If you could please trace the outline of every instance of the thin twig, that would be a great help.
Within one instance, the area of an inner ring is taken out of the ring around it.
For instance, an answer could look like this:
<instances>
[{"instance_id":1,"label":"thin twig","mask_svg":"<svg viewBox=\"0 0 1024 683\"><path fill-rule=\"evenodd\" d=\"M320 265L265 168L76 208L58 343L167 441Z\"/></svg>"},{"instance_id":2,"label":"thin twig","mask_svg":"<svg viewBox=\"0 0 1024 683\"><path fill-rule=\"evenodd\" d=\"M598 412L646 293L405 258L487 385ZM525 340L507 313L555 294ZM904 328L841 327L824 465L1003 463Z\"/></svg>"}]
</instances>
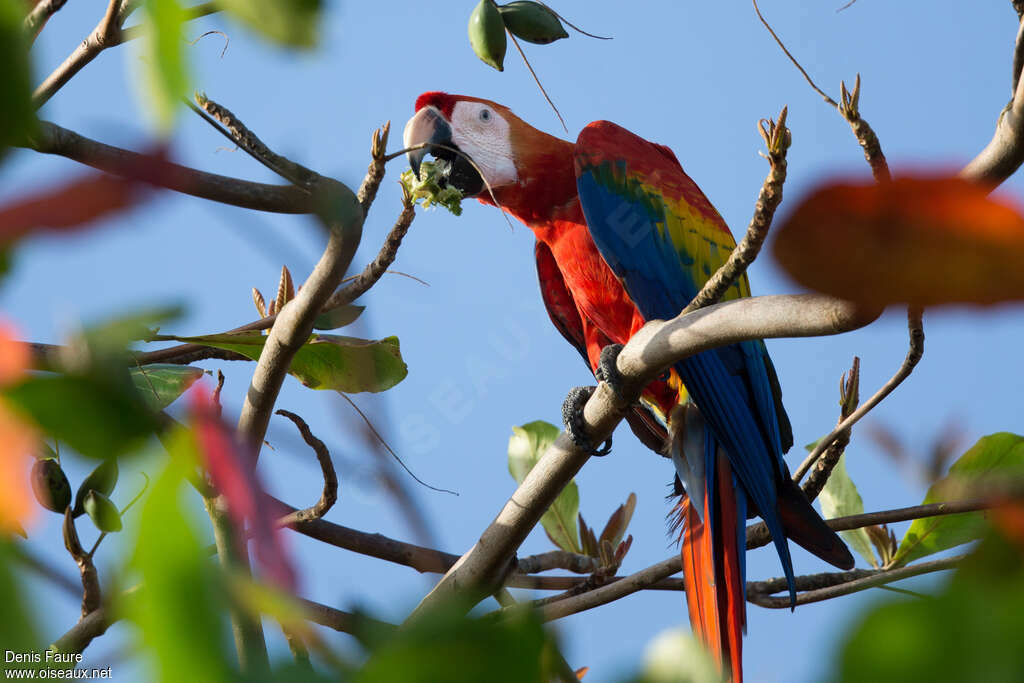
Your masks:
<instances>
[{"instance_id":1,"label":"thin twig","mask_svg":"<svg viewBox=\"0 0 1024 683\"><path fill-rule=\"evenodd\" d=\"M682 315L719 301L729 288L737 281L756 258L766 237L776 210L782 199L784 183L787 169L786 154L791 142L791 134L786 125L787 108L783 106L778 121L761 119L759 129L767 147L770 169L759 193L754 214L743 238L732 251L728 259L703 286L700 291L683 310Z\"/></svg>"},{"instance_id":2,"label":"thin twig","mask_svg":"<svg viewBox=\"0 0 1024 683\"><path fill-rule=\"evenodd\" d=\"M80 595L81 587L73 578L52 566L48 562L37 556L23 543L12 543L10 546L13 558L37 574L76 598Z\"/></svg>"},{"instance_id":3,"label":"thin twig","mask_svg":"<svg viewBox=\"0 0 1024 683\"><path fill-rule=\"evenodd\" d=\"M838 584L806 591L798 594L796 604L803 605L839 597L907 578L956 568L965 558L966 554L930 561L890 570L860 570L867 573L860 578L845 581ZM776 590L785 590L784 577L747 585L747 600L762 607L779 609L790 608L792 604L789 597L774 597L766 594L781 581L783 585Z\"/></svg>"},{"instance_id":4,"label":"thin twig","mask_svg":"<svg viewBox=\"0 0 1024 683\"><path fill-rule=\"evenodd\" d=\"M851 437L851 429L847 428L839 433L815 465L810 476L803 486L803 490L809 501L815 500L826 484L832 472L848 445ZM841 412L839 420L839 425L851 414L859 401L859 358L855 357L849 374L842 377L840 381Z\"/></svg>"},{"instance_id":5,"label":"thin twig","mask_svg":"<svg viewBox=\"0 0 1024 683\"><path fill-rule=\"evenodd\" d=\"M560 112L548 94L531 65L514 34L506 29L507 34L520 54L531 75L545 98L555 113L567 135L569 131L566 124Z\"/></svg>"},{"instance_id":6,"label":"thin twig","mask_svg":"<svg viewBox=\"0 0 1024 683\"><path fill-rule=\"evenodd\" d=\"M923 355L924 339L922 312L921 308L909 307L908 312L909 348L906 357L898 370L875 394L843 420L824 438L818 444L802 463L793 476L794 481L799 483L825 450L837 439L841 432L850 428L901 384L911 373Z\"/></svg>"},{"instance_id":7,"label":"thin twig","mask_svg":"<svg viewBox=\"0 0 1024 683\"><path fill-rule=\"evenodd\" d=\"M82 618L70 629L52 643L50 648L60 653L82 653L94 639L104 634L113 622L108 609L104 607L100 607Z\"/></svg>"},{"instance_id":8,"label":"thin twig","mask_svg":"<svg viewBox=\"0 0 1024 683\"><path fill-rule=\"evenodd\" d=\"M194 97L198 106L186 100L188 106L215 129L256 160L291 183L308 191L319 181L320 175L301 165L275 153L236 116L227 108L208 98L205 94L196 93Z\"/></svg>"},{"instance_id":9,"label":"thin twig","mask_svg":"<svg viewBox=\"0 0 1024 683\"><path fill-rule=\"evenodd\" d=\"M290 513L277 522L283 526L302 521L322 518L336 502L338 493L338 479L328 450L324 443L313 434L304 420L296 414L279 408L275 413L289 419L295 424L304 440L314 451L321 467L324 480L323 490L320 498L314 506Z\"/></svg>"},{"instance_id":10,"label":"thin twig","mask_svg":"<svg viewBox=\"0 0 1024 683\"><path fill-rule=\"evenodd\" d=\"M837 102L828 95L815 84L813 80L791 53L789 51L761 13L756 0L752 0L755 11L761 22L769 32L779 46L790 60L801 73L813 89L829 104L838 108Z\"/></svg>"},{"instance_id":11,"label":"thin twig","mask_svg":"<svg viewBox=\"0 0 1024 683\"><path fill-rule=\"evenodd\" d=\"M210 15L218 12L222 9L219 5L213 2L205 2L200 4L184 9L184 20L189 21ZM143 36L145 29L141 24L122 28L120 35L120 40L118 44L137 39Z\"/></svg>"},{"instance_id":12,"label":"thin twig","mask_svg":"<svg viewBox=\"0 0 1024 683\"><path fill-rule=\"evenodd\" d=\"M887 182L891 180L891 173L881 147L879 139L868 123L861 118L859 111L859 99L861 84L860 75L857 74L853 90L848 92L845 82L841 82L841 103L837 108L839 112L849 124L858 142L861 146L876 182Z\"/></svg>"},{"instance_id":13,"label":"thin twig","mask_svg":"<svg viewBox=\"0 0 1024 683\"><path fill-rule=\"evenodd\" d=\"M371 147L371 161L363 180L356 193L357 198L363 209L364 218L366 217L373 202L385 174L386 162L385 155L391 124L388 120L380 129L376 129L372 134Z\"/></svg>"},{"instance_id":14,"label":"thin twig","mask_svg":"<svg viewBox=\"0 0 1024 683\"><path fill-rule=\"evenodd\" d=\"M45 103L76 74L106 48L120 43L119 37L121 26L119 19L122 7L123 0L109 0L105 14L92 32L36 89L32 96L33 104L37 110Z\"/></svg>"},{"instance_id":15,"label":"thin twig","mask_svg":"<svg viewBox=\"0 0 1024 683\"><path fill-rule=\"evenodd\" d=\"M522 558L517 561L517 569L520 573L527 574L539 573L553 569L562 569L580 574L591 574L599 568L600 564L598 559L590 556L559 550L555 550Z\"/></svg>"}]
</instances>

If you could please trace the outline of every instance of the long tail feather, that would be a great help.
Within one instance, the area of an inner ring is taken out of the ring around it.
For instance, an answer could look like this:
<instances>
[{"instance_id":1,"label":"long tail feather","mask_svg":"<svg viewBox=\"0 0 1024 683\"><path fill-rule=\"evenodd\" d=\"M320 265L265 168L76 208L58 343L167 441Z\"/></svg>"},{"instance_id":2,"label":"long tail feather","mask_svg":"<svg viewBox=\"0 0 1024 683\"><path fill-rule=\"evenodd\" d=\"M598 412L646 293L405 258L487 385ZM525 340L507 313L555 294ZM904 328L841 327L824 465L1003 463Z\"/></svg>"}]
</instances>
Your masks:
<instances>
[{"instance_id":1,"label":"long tail feather","mask_svg":"<svg viewBox=\"0 0 1024 683\"><path fill-rule=\"evenodd\" d=\"M724 671L729 670L733 683L742 683L742 636L745 629L745 601L742 564L744 548L738 546L737 526L740 522L732 473L726 458L719 453L713 462L713 489L704 498L704 508L702 516L686 501L682 513L685 519L681 553L689 615L693 630Z\"/></svg>"}]
</instances>

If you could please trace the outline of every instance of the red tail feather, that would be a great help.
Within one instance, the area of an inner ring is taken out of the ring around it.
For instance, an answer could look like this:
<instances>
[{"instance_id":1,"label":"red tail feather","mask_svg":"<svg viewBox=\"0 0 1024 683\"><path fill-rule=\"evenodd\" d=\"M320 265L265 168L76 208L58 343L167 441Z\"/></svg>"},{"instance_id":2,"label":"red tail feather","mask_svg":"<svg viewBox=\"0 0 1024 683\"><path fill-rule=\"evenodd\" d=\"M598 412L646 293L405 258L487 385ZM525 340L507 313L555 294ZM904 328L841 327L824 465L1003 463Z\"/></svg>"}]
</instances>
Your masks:
<instances>
[{"instance_id":1,"label":"red tail feather","mask_svg":"<svg viewBox=\"0 0 1024 683\"><path fill-rule=\"evenodd\" d=\"M700 518L687 499L683 501L682 517L685 521L681 552L690 620L694 633L701 639L711 655L718 661L723 670L730 669L732 683L742 683L742 636L745 626L745 597L740 575L739 552L746 551L737 547L737 511L731 473L727 459L719 455L716 467L716 495L706 495L703 518L707 520L717 519L717 527L712 531ZM708 503L713 497L716 501L714 515L708 508Z\"/></svg>"}]
</instances>

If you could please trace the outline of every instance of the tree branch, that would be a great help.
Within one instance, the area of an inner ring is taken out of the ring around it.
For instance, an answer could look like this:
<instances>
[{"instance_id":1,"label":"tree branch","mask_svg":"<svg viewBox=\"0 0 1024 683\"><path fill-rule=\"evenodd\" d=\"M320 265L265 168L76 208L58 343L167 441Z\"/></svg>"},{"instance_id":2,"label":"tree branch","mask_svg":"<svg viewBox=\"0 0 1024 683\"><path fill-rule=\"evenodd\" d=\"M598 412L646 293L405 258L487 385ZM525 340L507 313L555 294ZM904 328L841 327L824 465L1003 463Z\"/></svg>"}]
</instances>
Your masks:
<instances>
[{"instance_id":1,"label":"tree branch","mask_svg":"<svg viewBox=\"0 0 1024 683\"><path fill-rule=\"evenodd\" d=\"M796 577L798 590L804 591L797 595L796 605L808 604L846 595L911 577L955 568L965 559L966 554L935 560L890 570L856 570L849 572L829 573ZM747 600L762 607L778 609L790 608L792 604L789 597L774 597L769 594L786 589L786 578L781 577L764 581L747 583Z\"/></svg>"},{"instance_id":2,"label":"tree branch","mask_svg":"<svg viewBox=\"0 0 1024 683\"><path fill-rule=\"evenodd\" d=\"M705 308L667 322L652 321L634 335L617 358L617 368L623 379L622 395L618 397L602 382L586 404L583 412L584 428L595 443L606 439L643 388L665 368L695 353L741 341L766 338L836 334L866 325L877 317L878 312L859 309L852 304L817 295L791 295L740 299ZM563 487L579 470L589 457L563 432L548 449L479 540L442 579L408 618L416 619L432 606L457 594L476 602L495 591L512 567L510 561L516 550Z\"/></svg>"},{"instance_id":3,"label":"tree branch","mask_svg":"<svg viewBox=\"0 0 1024 683\"><path fill-rule=\"evenodd\" d=\"M50 17L58 11L66 4L67 0L39 0L25 18L23 24L23 29L31 44L41 31Z\"/></svg>"},{"instance_id":4,"label":"tree branch","mask_svg":"<svg viewBox=\"0 0 1024 683\"><path fill-rule=\"evenodd\" d=\"M120 43L121 11L123 0L109 0L105 14L92 32L37 88L31 97L36 110L45 103L76 74L106 48Z\"/></svg>"},{"instance_id":5,"label":"tree branch","mask_svg":"<svg viewBox=\"0 0 1024 683\"><path fill-rule=\"evenodd\" d=\"M1013 80L1010 100L1000 113L993 137L983 150L961 170L960 175L970 180L996 187L1012 175L1024 161L1024 79L1021 79L1017 65L1024 63L1024 20L1021 20L1015 42L1013 62Z\"/></svg>"},{"instance_id":6,"label":"tree branch","mask_svg":"<svg viewBox=\"0 0 1024 683\"><path fill-rule=\"evenodd\" d=\"M50 648L61 653L82 653L94 639L104 634L109 627L116 619L112 619L107 608L100 607L82 618L69 630L52 643Z\"/></svg>"},{"instance_id":7,"label":"tree branch","mask_svg":"<svg viewBox=\"0 0 1024 683\"><path fill-rule=\"evenodd\" d=\"M226 204L257 210L280 213L312 213L315 207L311 193L292 185L276 185L253 182L204 172L176 164L157 157L114 147L88 138L49 122L40 121L37 133L28 144L38 152L63 156L100 170L155 186Z\"/></svg>"},{"instance_id":8,"label":"tree branch","mask_svg":"<svg viewBox=\"0 0 1024 683\"><path fill-rule=\"evenodd\" d=\"M814 501L821 492L827 481L850 441L852 428L848 427L838 434L815 465L809 478L803 487L803 491L809 501ZM840 382L841 412L839 420L840 425L850 415L859 401L859 358L854 357L853 364L848 376L844 375Z\"/></svg>"}]
</instances>

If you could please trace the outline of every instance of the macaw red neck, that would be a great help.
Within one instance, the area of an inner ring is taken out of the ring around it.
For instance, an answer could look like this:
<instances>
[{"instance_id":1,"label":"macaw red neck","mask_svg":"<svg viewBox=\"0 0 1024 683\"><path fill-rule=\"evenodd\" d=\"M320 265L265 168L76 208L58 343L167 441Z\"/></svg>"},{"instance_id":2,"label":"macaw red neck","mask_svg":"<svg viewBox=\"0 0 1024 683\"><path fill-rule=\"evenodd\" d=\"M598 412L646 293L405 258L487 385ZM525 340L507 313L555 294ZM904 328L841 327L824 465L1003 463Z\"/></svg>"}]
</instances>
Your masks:
<instances>
[{"instance_id":1,"label":"macaw red neck","mask_svg":"<svg viewBox=\"0 0 1024 683\"><path fill-rule=\"evenodd\" d=\"M516 154L515 161L519 179L515 184L493 188L494 198L486 190L478 197L484 204L498 205L511 213L528 226L542 239L541 232L552 225L555 220L573 220L582 223L582 213L578 200L573 156L574 144L534 129L518 121L513 121L513 148Z\"/></svg>"}]
</instances>

